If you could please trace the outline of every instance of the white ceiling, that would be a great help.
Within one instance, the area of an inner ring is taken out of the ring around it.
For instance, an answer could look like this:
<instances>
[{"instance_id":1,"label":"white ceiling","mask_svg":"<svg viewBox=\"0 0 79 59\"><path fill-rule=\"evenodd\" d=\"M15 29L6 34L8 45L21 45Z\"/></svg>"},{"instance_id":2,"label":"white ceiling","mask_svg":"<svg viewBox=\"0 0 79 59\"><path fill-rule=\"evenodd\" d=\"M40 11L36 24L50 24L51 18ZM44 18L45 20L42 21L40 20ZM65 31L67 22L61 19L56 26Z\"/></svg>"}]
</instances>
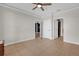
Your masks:
<instances>
[{"instance_id":1,"label":"white ceiling","mask_svg":"<svg viewBox=\"0 0 79 59\"><path fill-rule=\"evenodd\" d=\"M35 6L31 3L7 3L7 5L15 7L19 9L21 9L32 13L33 14L39 15L37 16L43 18L47 18L51 17L51 15L55 14L55 13L67 10L74 8L79 7L79 3L52 3L52 5L50 6L44 6L45 11L42 11L42 10L38 8L34 10L31 9Z\"/></svg>"}]
</instances>

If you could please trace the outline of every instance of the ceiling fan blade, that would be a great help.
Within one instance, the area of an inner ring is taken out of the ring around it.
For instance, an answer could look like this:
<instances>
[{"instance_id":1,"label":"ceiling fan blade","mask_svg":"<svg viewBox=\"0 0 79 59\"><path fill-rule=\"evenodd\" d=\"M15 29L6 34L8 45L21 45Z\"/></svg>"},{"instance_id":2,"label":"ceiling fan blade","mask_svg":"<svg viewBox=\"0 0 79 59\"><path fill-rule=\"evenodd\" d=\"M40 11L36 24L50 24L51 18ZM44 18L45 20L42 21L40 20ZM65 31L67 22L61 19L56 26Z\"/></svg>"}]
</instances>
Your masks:
<instances>
[{"instance_id":1,"label":"ceiling fan blade","mask_svg":"<svg viewBox=\"0 0 79 59\"><path fill-rule=\"evenodd\" d=\"M32 9L33 10L37 8L37 7L37 6Z\"/></svg>"},{"instance_id":2,"label":"ceiling fan blade","mask_svg":"<svg viewBox=\"0 0 79 59\"><path fill-rule=\"evenodd\" d=\"M31 4L41 5L43 3L33 3Z\"/></svg>"},{"instance_id":3,"label":"ceiling fan blade","mask_svg":"<svg viewBox=\"0 0 79 59\"><path fill-rule=\"evenodd\" d=\"M38 4L36 3L31 3L34 4Z\"/></svg>"},{"instance_id":4,"label":"ceiling fan blade","mask_svg":"<svg viewBox=\"0 0 79 59\"><path fill-rule=\"evenodd\" d=\"M44 8L42 7L40 7L43 12L44 10Z\"/></svg>"},{"instance_id":5,"label":"ceiling fan blade","mask_svg":"<svg viewBox=\"0 0 79 59\"><path fill-rule=\"evenodd\" d=\"M43 6L52 5L52 3L43 3Z\"/></svg>"}]
</instances>

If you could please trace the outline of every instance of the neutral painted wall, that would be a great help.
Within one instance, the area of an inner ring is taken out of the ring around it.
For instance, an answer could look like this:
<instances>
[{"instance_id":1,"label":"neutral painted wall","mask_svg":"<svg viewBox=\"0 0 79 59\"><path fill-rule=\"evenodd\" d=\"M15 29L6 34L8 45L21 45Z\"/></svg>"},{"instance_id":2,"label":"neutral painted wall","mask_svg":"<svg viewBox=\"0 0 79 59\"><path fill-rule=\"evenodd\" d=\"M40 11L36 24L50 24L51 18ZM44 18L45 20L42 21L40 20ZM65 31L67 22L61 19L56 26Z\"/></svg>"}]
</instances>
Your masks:
<instances>
[{"instance_id":1,"label":"neutral painted wall","mask_svg":"<svg viewBox=\"0 0 79 59\"><path fill-rule=\"evenodd\" d=\"M3 28L2 21L3 23L2 18L2 11L0 11L0 40L4 39L3 38ZM1 9L1 8L0 7L0 9Z\"/></svg>"},{"instance_id":2,"label":"neutral painted wall","mask_svg":"<svg viewBox=\"0 0 79 59\"><path fill-rule=\"evenodd\" d=\"M54 15L54 21L60 18L63 18L63 22L64 30L64 41L72 43L79 44L79 8L73 8L73 9L61 12ZM55 21L54 31L55 31L55 39L57 36L57 30L56 32L57 28L55 26L57 26Z\"/></svg>"},{"instance_id":3,"label":"neutral painted wall","mask_svg":"<svg viewBox=\"0 0 79 59\"><path fill-rule=\"evenodd\" d=\"M0 39L5 40L5 44L8 44L20 41L29 40L35 38L35 24L34 24L36 20L37 20L39 19L31 16L28 16L28 15L12 10L7 8L1 7L0 8L0 37L1 35Z\"/></svg>"},{"instance_id":4,"label":"neutral painted wall","mask_svg":"<svg viewBox=\"0 0 79 59\"><path fill-rule=\"evenodd\" d=\"M52 39L52 22L51 24L52 20L53 19L46 19L48 20L43 20L43 38L45 38Z\"/></svg>"}]
</instances>

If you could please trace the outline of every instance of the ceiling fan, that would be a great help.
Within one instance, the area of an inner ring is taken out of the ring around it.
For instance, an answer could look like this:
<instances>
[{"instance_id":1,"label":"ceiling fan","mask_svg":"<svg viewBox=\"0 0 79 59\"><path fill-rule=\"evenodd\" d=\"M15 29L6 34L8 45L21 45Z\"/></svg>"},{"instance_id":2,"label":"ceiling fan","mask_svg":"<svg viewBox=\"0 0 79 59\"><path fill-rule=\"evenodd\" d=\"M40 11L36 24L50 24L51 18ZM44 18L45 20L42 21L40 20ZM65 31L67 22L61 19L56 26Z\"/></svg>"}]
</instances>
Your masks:
<instances>
[{"instance_id":1,"label":"ceiling fan","mask_svg":"<svg viewBox=\"0 0 79 59\"><path fill-rule=\"evenodd\" d=\"M41 8L42 11L44 11L43 5L44 6L49 6L53 4L50 3L31 3L37 5L31 10L35 10L37 8Z\"/></svg>"}]
</instances>

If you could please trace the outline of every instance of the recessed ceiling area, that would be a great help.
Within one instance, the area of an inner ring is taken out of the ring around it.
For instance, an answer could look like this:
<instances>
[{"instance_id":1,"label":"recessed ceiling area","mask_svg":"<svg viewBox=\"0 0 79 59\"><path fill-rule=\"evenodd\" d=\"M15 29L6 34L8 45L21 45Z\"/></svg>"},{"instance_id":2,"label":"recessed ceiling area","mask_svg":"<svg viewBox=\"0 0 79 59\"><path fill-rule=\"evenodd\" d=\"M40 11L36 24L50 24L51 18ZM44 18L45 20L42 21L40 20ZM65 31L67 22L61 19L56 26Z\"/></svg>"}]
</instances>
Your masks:
<instances>
[{"instance_id":1,"label":"recessed ceiling area","mask_svg":"<svg viewBox=\"0 0 79 59\"><path fill-rule=\"evenodd\" d=\"M64 11L74 8L79 7L79 4L77 3L52 3L52 5L50 6L44 6L45 11L43 11L39 8L38 8L34 10L31 9L35 7L36 6L31 3L6 3L6 5L10 6L23 10L30 12L30 13L38 15L38 17L40 17L44 19L49 18L54 14L58 12Z\"/></svg>"}]
</instances>

